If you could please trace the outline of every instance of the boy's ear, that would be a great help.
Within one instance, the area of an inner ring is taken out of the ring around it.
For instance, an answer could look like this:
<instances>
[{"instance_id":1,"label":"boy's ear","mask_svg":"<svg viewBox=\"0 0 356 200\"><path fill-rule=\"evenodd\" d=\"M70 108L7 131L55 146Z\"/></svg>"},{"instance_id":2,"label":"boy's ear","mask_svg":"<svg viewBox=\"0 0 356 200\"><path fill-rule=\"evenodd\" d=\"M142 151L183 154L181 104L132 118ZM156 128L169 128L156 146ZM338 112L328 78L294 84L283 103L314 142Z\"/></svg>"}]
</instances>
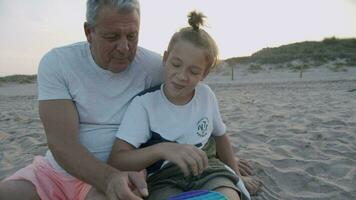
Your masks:
<instances>
[{"instance_id":1,"label":"boy's ear","mask_svg":"<svg viewBox=\"0 0 356 200\"><path fill-rule=\"evenodd\" d=\"M209 73L211 71L208 69L206 69L201 79L201 81L203 81Z\"/></svg>"},{"instance_id":2,"label":"boy's ear","mask_svg":"<svg viewBox=\"0 0 356 200\"><path fill-rule=\"evenodd\" d=\"M84 24L84 30L88 43L91 43L92 41L92 37L91 32L92 34L93 30L90 25L86 22Z\"/></svg>"},{"instance_id":3,"label":"boy's ear","mask_svg":"<svg viewBox=\"0 0 356 200\"><path fill-rule=\"evenodd\" d=\"M167 49L165 52L164 50L163 59L164 64L166 62L168 58L168 54Z\"/></svg>"}]
</instances>

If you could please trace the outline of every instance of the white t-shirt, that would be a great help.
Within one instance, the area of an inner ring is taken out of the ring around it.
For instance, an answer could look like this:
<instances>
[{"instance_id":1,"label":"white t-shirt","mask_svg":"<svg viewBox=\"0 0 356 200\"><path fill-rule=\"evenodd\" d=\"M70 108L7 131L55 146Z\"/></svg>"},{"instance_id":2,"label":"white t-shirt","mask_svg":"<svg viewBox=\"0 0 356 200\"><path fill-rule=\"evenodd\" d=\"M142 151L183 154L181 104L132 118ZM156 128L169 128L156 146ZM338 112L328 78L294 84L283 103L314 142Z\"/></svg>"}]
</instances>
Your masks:
<instances>
[{"instance_id":1,"label":"white t-shirt","mask_svg":"<svg viewBox=\"0 0 356 200\"><path fill-rule=\"evenodd\" d=\"M81 143L97 158L105 162L107 160L113 144L115 136L124 114L130 102L134 96L143 90L162 83L163 77L161 56L144 48L139 47L134 60L125 71L118 73L113 73L98 66L93 59L87 42L81 42L70 45L53 49L46 54L42 59L39 65L38 74L38 100L69 99L73 101L78 111L80 124L79 137ZM50 151L47 151L46 157L52 165L57 169L63 170L54 159Z\"/></svg>"},{"instance_id":2,"label":"white t-shirt","mask_svg":"<svg viewBox=\"0 0 356 200\"><path fill-rule=\"evenodd\" d=\"M211 135L216 136L220 136L225 135L226 127L222 120L219 110L217 100L211 89L205 84L199 83L195 89L195 94L189 103L181 106L171 103L166 97L163 90L163 84L160 86L134 98L126 112L123 120L116 135L116 137L125 141L137 148L153 139L157 140L176 142L182 144L191 144L201 148L205 145Z\"/></svg>"}]
</instances>

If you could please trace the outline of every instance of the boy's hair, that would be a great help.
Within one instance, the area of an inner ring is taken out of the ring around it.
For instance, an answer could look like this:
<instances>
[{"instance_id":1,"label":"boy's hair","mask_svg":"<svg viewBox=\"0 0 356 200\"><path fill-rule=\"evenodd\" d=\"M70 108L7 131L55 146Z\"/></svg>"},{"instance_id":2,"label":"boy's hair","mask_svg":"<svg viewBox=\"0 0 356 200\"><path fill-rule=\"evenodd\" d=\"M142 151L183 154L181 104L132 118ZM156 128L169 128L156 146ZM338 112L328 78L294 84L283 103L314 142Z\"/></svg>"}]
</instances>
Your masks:
<instances>
[{"instance_id":1,"label":"boy's hair","mask_svg":"<svg viewBox=\"0 0 356 200\"><path fill-rule=\"evenodd\" d=\"M140 15L140 8L139 1L137 0L87 0L86 20L89 25L94 27L96 24L97 17L101 8L104 6L109 6L113 8L115 8L119 11L129 11L136 10L139 15Z\"/></svg>"},{"instance_id":2,"label":"boy's hair","mask_svg":"<svg viewBox=\"0 0 356 200\"><path fill-rule=\"evenodd\" d=\"M203 14L196 11L191 11L188 15L188 22L190 26L182 28L172 36L167 49L168 53L171 51L177 41L181 39L185 41L191 42L193 44L197 47L202 48L207 53L205 53L208 64L207 69L209 71L215 67L217 63L218 59L218 48L213 38L204 30L199 27L204 25L204 18L207 18Z\"/></svg>"}]
</instances>

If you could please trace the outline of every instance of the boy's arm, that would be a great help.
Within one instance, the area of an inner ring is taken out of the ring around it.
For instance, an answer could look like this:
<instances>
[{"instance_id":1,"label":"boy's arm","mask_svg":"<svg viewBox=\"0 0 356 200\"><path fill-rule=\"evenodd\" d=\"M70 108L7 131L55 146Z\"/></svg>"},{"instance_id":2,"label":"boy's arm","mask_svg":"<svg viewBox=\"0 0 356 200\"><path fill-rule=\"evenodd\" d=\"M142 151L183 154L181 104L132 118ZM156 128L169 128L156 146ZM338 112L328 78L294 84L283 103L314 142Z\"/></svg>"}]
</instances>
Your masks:
<instances>
[{"instance_id":1,"label":"boy's arm","mask_svg":"<svg viewBox=\"0 0 356 200\"><path fill-rule=\"evenodd\" d=\"M156 162L160 160L167 160L179 166L185 175L189 175L190 171L195 175L201 174L208 166L208 160L206 154L201 150L197 148L193 145L172 143L170 142L164 142L140 149L135 149L135 147L121 139L116 139L109 157L108 163L112 166L118 169L123 170L130 170L139 171L144 169L148 167Z\"/></svg>"},{"instance_id":2,"label":"boy's arm","mask_svg":"<svg viewBox=\"0 0 356 200\"><path fill-rule=\"evenodd\" d=\"M238 165L236 161L236 157L234 155L231 144L227 135L227 134L222 135L224 136L215 136L214 138L216 142L216 148L217 154L220 160L226 164L236 172L243 181L247 189L250 193L251 194L255 194L257 191L259 187L260 183L257 181L248 176L241 176Z\"/></svg>"},{"instance_id":3,"label":"boy's arm","mask_svg":"<svg viewBox=\"0 0 356 200\"><path fill-rule=\"evenodd\" d=\"M108 164L120 170L129 171L139 171L144 169L151 165L162 158L162 156L159 150L159 146L155 145L150 146L142 149L137 149L126 141L120 139L116 139L111 152L108 160Z\"/></svg>"},{"instance_id":4,"label":"boy's arm","mask_svg":"<svg viewBox=\"0 0 356 200\"><path fill-rule=\"evenodd\" d=\"M239 168L237 164L237 160L234 154L229 138L227 134L225 134L221 136L214 136L214 138L216 142L216 147L217 155L222 162L223 162L231 168L240 176Z\"/></svg>"}]
</instances>

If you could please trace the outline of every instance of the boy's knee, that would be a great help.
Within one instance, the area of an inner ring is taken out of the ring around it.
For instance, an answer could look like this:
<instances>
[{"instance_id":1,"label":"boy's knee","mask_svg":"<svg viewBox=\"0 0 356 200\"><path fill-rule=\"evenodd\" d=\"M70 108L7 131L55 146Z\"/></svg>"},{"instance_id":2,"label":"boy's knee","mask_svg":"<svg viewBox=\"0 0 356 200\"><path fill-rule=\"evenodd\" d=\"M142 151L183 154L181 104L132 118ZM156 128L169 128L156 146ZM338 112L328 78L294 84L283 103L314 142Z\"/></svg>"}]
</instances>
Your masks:
<instances>
[{"instance_id":1,"label":"boy's knee","mask_svg":"<svg viewBox=\"0 0 356 200\"><path fill-rule=\"evenodd\" d=\"M162 187L162 189L160 189L153 191L149 191L149 195L147 199L148 200L165 200L172 196L177 195L183 192L184 191L175 187Z\"/></svg>"},{"instance_id":2,"label":"boy's knee","mask_svg":"<svg viewBox=\"0 0 356 200\"><path fill-rule=\"evenodd\" d=\"M237 191L231 188L227 187L222 187L215 189L216 192L220 192L221 193L230 200L240 200L240 199L239 195Z\"/></svg>"}]
</instances>

